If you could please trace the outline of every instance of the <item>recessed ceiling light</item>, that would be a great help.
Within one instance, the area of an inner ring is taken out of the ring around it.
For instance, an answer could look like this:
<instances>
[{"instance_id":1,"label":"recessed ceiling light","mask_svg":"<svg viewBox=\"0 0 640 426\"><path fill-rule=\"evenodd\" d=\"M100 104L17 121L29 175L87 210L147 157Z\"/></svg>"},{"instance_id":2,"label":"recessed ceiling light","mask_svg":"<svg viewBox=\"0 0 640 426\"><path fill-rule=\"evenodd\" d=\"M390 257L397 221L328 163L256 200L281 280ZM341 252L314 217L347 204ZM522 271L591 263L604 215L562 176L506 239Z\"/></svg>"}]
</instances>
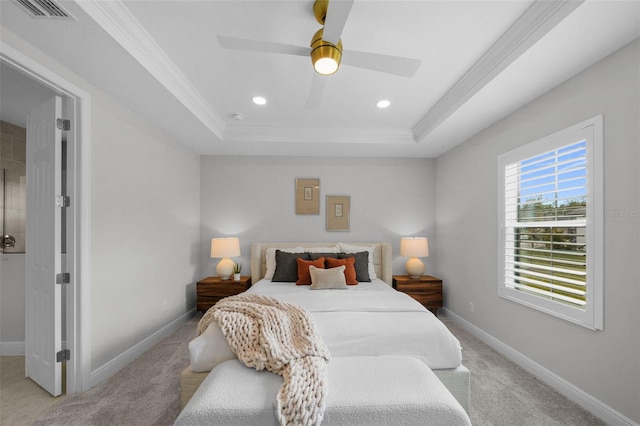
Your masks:
<instances>
[{"instance_id":1,"label":"recessed ceiling light","mask_svg":"<svg viewBox=\"0 0 640 426\"><path fill-rule=\"evenodd\" d=\"M265 105L267 102L265 98L261 96L254 96L252 99L253 102L258 105Z\"/></svg>"},{"instance_id":2,"label":"recessed ceiling light","mask_svg":"<svg viewBox=\"0 0 640 426\"><path fill-rule=\"evenodd\" d=\"M376 105L378 108L382 109L386 108L390 106L390 101L388 100L381 100L377 102Z\"/></svg>"},{"instance_id":3,"label":"recessed ceiling light","mask_svg":"<svg viewBox=\"0 0 640 426\"><path fill-rule=\"evenodd\" d=\"M234 113L230 116L232 116L232 118L238 121L242 120L243 119L243 115L240 113Z\"/></svg>"}]
</instances>

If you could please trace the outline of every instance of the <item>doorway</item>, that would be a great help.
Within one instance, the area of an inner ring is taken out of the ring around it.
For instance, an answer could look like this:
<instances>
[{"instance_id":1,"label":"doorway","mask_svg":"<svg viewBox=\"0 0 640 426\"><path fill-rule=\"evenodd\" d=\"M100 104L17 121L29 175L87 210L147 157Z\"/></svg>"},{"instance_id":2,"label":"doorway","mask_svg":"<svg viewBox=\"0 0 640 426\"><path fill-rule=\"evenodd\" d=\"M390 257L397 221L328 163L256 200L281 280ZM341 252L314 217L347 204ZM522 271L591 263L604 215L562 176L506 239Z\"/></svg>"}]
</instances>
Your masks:
<instances>
[{"instance_id":1,"label":"doorway","mask_svg":"<svg viewBox=\"0 0 640 426\"><path fill-rule=\"evenodd\" d=\"M0 54L0 65L5 69L18 74L34 88L62 97L63 115L71 120L71 126L66 133L67 193L71 201L70 207L66 208L64 222L67 234L66 243L66 259L63 264L64 270L70 274L69 284L63 284L65 288L64 303L66 307L64 318L64 330L66 345L70 355L66 365L66 392L70 394L83 392L91 388L90 345L90 295L89 274L90 270L89 211L89 134L90 98L88 94L74 85L5 43ZM3 97L3 116L12 103ZM25 91L25 98L17 101L24 103L29 95ZM25 304L29 305L29 297L25 294ZM2 72L0 76L4 80L7 73ZM3 354L6 349L3 341ZM7 87L3 81L2 86Z\"/></svg>"}]
</instances>

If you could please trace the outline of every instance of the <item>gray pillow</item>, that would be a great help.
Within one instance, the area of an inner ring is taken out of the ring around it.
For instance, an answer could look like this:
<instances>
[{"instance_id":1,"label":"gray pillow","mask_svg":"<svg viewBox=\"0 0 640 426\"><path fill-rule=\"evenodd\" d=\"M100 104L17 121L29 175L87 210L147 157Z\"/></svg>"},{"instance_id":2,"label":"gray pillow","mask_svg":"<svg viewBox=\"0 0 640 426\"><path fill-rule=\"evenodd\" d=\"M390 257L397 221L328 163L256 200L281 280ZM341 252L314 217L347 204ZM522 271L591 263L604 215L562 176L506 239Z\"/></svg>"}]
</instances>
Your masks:
<instances>
[{"instance_id":1,"label":"gray pillow","mask_svg":"<svg viewBox=\"0 0 640 426\"><path fill-rule=\"evenodd\" d=\"M276 250L275 258L276 260L276 265L272 281L275 282L294 282L298 280L298 271L297 258L300 258L304 260L311 260L307 253L288 253L280 250Z\"/></svg>"},{"instance_id":2,"label":"gray pillow","mask_svg":"<svg viewBox=\"0 0 640 426\"><path fill-rule=\"evenodd\" d=\"M310 256L310 260L316 260L322 257L327 258L333 258L338 259L340 254L336 253L324 253L308 252L306 253Z\"/></svg>"},{"instance_id":3,"label":"gray pillow","mask_svg":"<svg viewBox=\"0 0 640 426\"><path fill-rule=\"evenodd\" d=\"M356 280L359 282L371 282L369 273L369 269L368 258L369 254L366 250L362 252L352 253L340 253L338 258L343 259L353 257L355 258L354 266L356 273Z\"/></svg>"}]
</instances>

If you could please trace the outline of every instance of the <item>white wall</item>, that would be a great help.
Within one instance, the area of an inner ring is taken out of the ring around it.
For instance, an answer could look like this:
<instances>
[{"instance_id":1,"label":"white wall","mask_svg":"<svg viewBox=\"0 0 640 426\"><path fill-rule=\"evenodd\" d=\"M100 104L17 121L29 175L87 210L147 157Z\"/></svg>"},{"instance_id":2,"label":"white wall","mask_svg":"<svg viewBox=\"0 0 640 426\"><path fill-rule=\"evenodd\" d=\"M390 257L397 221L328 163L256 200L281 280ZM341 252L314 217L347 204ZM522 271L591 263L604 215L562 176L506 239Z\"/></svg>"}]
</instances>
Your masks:
<instances>
[{"instance_id":1,"label":"white wall","mask_svg":"<svg viewBox=\"0 0 640 426\"><path fill-rule=\"evenodd\" d=\"M424 259L428 272L435 259L437 248L434 225L435 173L434 162L430 159L315 158L299 157L257 157L247 156L225 157L203 156L201 160L202 179L201 184L201 276L214 276L218 260L209 258L210 238L225 236L236 236L240 237L242 257L234 260L244 265L243 274L248 274L250 262L250 246L252 242L277 241L384 241L393 243L394 261L394 273L403 273L406 259L398 256L400 236L426 236L430 239L431 257ZM351 199L351 232L329 232L325 230L326 195L349 195ZM295 178L320 178L320 215L295 215Z\"/></svg>"},{"instance_id":2,"label":"white wall","mask_svg":"<svg viewBox=\"0 0 640 426\"><path fill-rule=\"evenodd\" d=\"M639 157L640 41L635 42L566 82L437 159L437 237L439 244L437 271L447 287L446 307L472 324L624 416L640 423L640 322L639 307L640 210L638 161ZM601 113L604 113L605 177L605 210L624 213L605 218L605 284L604 331L592 331L498 297L498 191L497 158L499 154ZM469 312L468 302L474 303L474 313Z\"/></svg>"},{"instance_id":3,"label":"white wall","mask_svg":"<svg viewBox=\"0 0 640 426\"><path fill-rule=\"evenodd\" d=\"M106 99L96 97L93 102L92 119L92 268L92 365L94 370L156 331L162 326L195 307L195 282L198 277L198 260L200 207L199 203L200 189L199 156L175 142L171 141L148 126L137 116L119 105Z\"/></svg>"},{"instance_id":4,"label":"white wall","mask_svg":"<svg viewBox=\"0 0 640 426\"><path fill-rule=\"evenodd\" d=\"M16 355L24 353L25 323L25 254L0 254L0 354L5 355Z\"/></svg>"}]
</instances>

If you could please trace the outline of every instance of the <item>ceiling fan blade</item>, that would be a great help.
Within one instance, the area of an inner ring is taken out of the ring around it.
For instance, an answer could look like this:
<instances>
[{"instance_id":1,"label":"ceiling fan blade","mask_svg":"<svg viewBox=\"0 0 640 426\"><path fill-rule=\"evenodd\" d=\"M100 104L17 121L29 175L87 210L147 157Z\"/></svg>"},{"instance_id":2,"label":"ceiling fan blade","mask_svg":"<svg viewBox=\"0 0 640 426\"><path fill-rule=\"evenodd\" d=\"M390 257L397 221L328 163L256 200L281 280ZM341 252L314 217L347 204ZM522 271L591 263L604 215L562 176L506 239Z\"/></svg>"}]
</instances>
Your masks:
<instances>
[{"instance_id":1,"label":"ceiling fan blade","mask_svg":"<svg viewBox=\"0 0 640 426\"><path fill-rule=\"evenodd\" d=\"M310 91L305 108L310 109L317 108L320 104L322 100L325 85L327 78L326 76L322 76L316 73L314 73Z\"/></svg>"},{"instance_id":2,"label":"ceiling fan blade","mask_svg":"<svg viewBox=\"0 0 640 426\"><path fill-rule=\"evenodd\" d=\"M310 56L311 47L304 47L286 44L269 42L225 36L221 35L217 35L218 42L220 46L226 49L252 51L264 53L270 53L285 54L301 56Z\"/></svg>"},{"instance_id":3,"label":"ceiling fan blade","mask_svg":"<svg viewBox=\"0 0 640 426\"><path fill-rule=\"evenodd\" d=\"M354 0L330 0L329 3L323 31L323 39L335 45L337 45L339 41L348 17L354 2Z\"/></svg>"},{"instance_id":4,"label":"ceiling fan blade","mask_svg":"<svg viewBox=\"0 0 640 426\"><path fill-rule=\"evenodd\" d=\"M363 52L348 50L343 51L341 63L347 65L363 68L395 75L406 77L412 77L421 65L421 60L409 58L367 52Z\"/></svg>"}]
</instances>

